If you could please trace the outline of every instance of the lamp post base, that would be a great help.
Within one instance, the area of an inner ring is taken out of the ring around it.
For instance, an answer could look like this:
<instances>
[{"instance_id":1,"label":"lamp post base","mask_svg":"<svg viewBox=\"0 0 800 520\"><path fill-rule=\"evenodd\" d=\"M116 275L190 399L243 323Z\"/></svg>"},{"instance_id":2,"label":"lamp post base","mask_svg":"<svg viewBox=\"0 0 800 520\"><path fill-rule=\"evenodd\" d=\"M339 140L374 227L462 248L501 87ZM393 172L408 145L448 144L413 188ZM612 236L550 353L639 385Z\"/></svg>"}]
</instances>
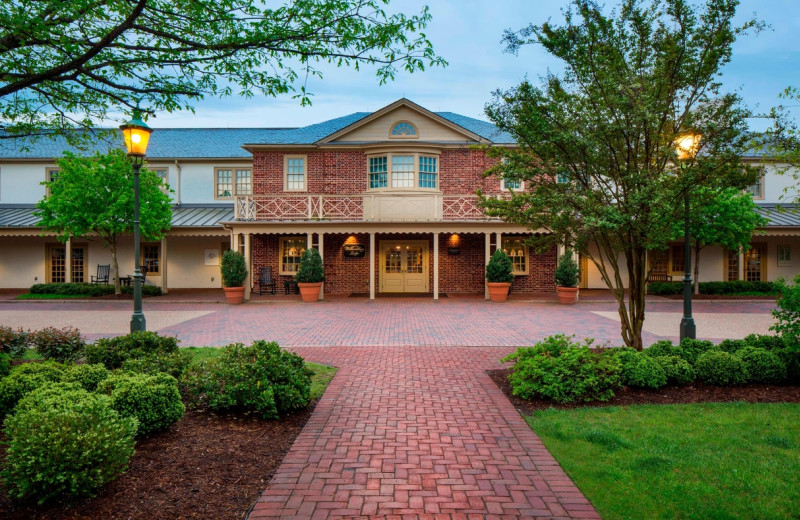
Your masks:
<instances>
[{"instance_id":1,"label":"lamp post base","mask_svg":"<svg viewBox=\"0 0 800 520\"><path fill-rule=\"evenodd\" d=\"M135 312L132 316L130 324L130 329L131 333L136 332L142 332L146 331L146 322L145 317L142 312L137 313Z\"/></svg>"},{"instance_id":2,"label":"lamp post base","mask_svg":"<svg viewBox=\"0 0 800 520\"><path fill-rule=\"evenodd\" d=\"M681 321L680 326L680 339L681 341L686 338L695 339L696 337L696 328L695 323L692 317L688 317L684 316Z\"/></svg>"}]
</instances>

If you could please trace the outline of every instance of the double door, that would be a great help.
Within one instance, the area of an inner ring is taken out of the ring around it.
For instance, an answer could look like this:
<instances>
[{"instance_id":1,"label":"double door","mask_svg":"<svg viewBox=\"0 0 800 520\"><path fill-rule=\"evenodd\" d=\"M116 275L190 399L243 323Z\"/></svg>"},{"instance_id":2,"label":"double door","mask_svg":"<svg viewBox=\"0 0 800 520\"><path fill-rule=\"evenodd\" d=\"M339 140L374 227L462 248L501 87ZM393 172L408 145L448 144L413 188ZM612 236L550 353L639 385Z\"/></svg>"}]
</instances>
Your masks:
<instances>
[{"instance_id":1,"label":"double door","mask_svg":"<svg viewBox=\"0 0 800 520\"><path fill-rule=\"evenodd\" d=\"M382 241L380 248L380 291L395 293L422 293L429 292L428 241Z\"/></svg>"}]
</instances>

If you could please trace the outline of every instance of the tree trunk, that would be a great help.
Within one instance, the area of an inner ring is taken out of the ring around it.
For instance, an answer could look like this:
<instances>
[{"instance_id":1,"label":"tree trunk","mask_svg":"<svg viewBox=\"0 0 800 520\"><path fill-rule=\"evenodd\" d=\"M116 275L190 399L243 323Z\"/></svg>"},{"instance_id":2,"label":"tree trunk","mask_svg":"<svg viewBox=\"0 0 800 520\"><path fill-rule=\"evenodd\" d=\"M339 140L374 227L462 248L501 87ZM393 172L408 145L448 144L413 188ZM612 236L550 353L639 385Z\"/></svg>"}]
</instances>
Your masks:
<instances>
[{"instance_id":1,"label":"tree trunk","mask_svg":"<svg viewBox=\"0 0 800 520\"><path fill-rule=\"evenodd\" d=\"M693 281L693 294L697 295L700 293L699 288L699 265L700 255L702 247L695 242L695 255Z\"/></svg>"},{"instance_id":2,"label":"tree trunk","mask_svg":"<svg viewBox=\"0 0 800 520\"><path fill-rule=\"evenodd\" d=\"M109 247L112 255L112 267L114 279L115 291L115 295L121 295L121 289L119 271L117 255L117 242L115 238L108 240Z\"/></svg>"}]
</instances>

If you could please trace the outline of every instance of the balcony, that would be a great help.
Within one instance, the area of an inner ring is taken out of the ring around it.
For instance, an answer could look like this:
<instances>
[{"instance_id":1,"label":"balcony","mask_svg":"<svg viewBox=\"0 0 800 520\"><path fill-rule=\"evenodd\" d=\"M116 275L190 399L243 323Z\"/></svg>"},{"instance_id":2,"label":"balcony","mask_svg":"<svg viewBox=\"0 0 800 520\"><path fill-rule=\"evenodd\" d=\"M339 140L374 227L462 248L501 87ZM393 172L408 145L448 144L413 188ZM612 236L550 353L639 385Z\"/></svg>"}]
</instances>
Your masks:
<instances>
[{"instance_id":1,"label":"balcony","mask_svg":"<svg viewBox=\"0 0 800 520\"><path fill-rule=\"evenodd\" d=\"M392 222L447 221L486 221L499 219L487 217L480 206L476 195L452 195L428 194L416 192L402 193L387 193L356 195L308 195L286 194L237 196L235 200L235 219L242 221L312 221L317 220L340 221L381 221Z\"/></svg>"}]
</instances>

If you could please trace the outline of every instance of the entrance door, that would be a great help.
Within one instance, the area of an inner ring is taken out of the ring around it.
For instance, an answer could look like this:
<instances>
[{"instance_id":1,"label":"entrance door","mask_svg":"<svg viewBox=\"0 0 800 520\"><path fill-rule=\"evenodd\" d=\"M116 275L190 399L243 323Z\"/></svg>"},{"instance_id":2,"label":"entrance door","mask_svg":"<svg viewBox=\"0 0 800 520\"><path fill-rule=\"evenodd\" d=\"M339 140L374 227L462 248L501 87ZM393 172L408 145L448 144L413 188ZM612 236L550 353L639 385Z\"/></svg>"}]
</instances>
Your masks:
<instances>
[{"instance_id":1,"label":"entrance door","mask_svg":"<svg viewBox=\"0 0 800 520\"><path fill-rule=\"evenodd\" d=\"M47 262L46 283L66 282L66 246L62 245L47 245ZM81 246L72 246L72 262L71 271L72 277L71 282L76 283L87 281L86 274L86 248Z\"/></svg>"},{"instance_id":2,"label":"entrance door","mask_svg":"<svg viewBox=\"0 0 800 520\"><path fill-rule=\"evenodd\" d=\"M382 242L381 245L380 292L410 293L423 293L429 291L428 263L428 241Z\"/></svg>"}]
</instances>

